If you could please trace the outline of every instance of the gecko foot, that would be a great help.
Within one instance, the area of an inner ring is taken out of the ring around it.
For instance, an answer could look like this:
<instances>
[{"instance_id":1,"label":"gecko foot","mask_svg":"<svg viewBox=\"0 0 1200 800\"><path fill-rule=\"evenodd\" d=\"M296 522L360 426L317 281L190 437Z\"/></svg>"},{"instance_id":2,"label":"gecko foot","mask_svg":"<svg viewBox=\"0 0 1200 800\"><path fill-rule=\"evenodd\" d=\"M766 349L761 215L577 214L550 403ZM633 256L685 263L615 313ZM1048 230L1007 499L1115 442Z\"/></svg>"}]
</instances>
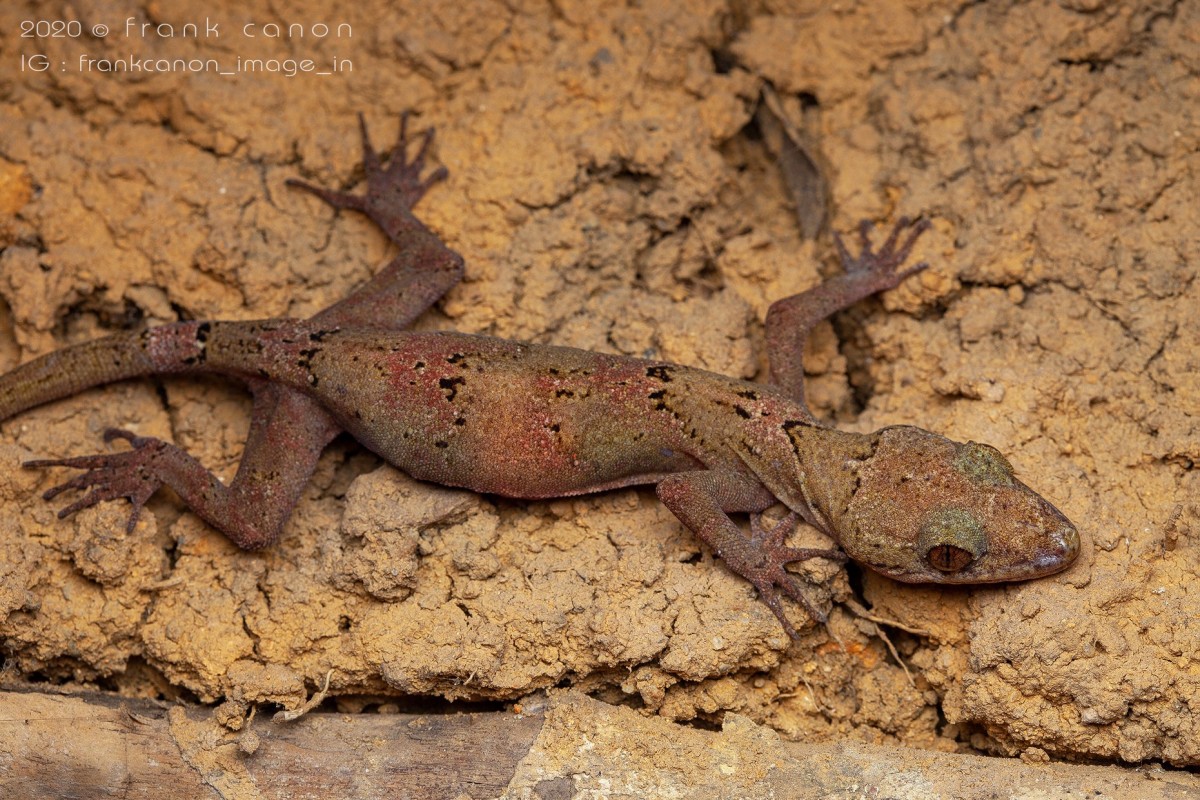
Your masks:
<instances>
[{"instance_id":1,"label":"gecko foot","mask_svg":"<svg viewBox=\"0 0 1200 800\"><path fill-rule=\"evenodd\" d=\"M842 265L847 274L867 278L874 292L894 288L908 277L927 268L929 264L923 261L898 271L909 256L917 240L931 225L927 219L912 220L902 216L877 252L873 252L870 237L873 226L869 219L859 223L860 252L857 257L851 256L839 234L834 233L834 242ZM906 229L909 234L902 245L896 246Z\"/></svg>"},{"instance_id":2,"label":"gecko foot","mask_svg":"<svg viewBox=\"0 0 1200 800\"><path fill-rule=\"evenodd\" d=\"M768 530L762 527L759 514L751 514L751 544L763 554L761 562L742 574L758 589L761 599L775 614L791 638L798 640L799 636L784 612L780 595L781 591L801 605L815 621L823 625L827 623L827 614L816 606L801 590L799 580L791 573L784 569L784 564L815 558L824 558L843 564L848 557L838 549L794 548L786 546L782 543L796 528L800 519L794 510Z\"/></svg>"},{"instance_id":3,"label":"gecko foot","mask_svg":"<svg viewBox=\"0 0 1200 800\"><path fill-rule=\"evenodd\" d=\"M353 194L325 189L297 179L289 179L286 184L310 192L335 208L356 210L374 217L378 216L391 217L411 210L432 185L446 178L449 173L445 167L440 167L422 179L426 155L434 137L434 130L430 128L422 132L420 145L412 159L408 160L408 127L409 111L401 114L399 137L395 146L384 160L371 144L363 114L358 115L362 148L362 160L367 180L367 188L363 194Z\"/></svg>"},{"instance_id":4,"label":"gecko foot","mask_svg":"<svg viewBox=\"0 0 1200 800\"><path fill-rule=\"evenodd\" d=\"M126 430L109 429L104 432L104 442L110 443L117 438L126 439L134 449L122 452L57 459L30 460L21 465L28 468L65 467L88 470L82 474L48 490L43 495L43 499L50 500L68 490L90 490L86 495L58 511L59 520L102 502L126 497L132 504L132 510L126 525L126 533L132 533L145 503L162 484L153 463L166 451L167 443L155 438L137 436Z\"/></svg>"}]
</instances>

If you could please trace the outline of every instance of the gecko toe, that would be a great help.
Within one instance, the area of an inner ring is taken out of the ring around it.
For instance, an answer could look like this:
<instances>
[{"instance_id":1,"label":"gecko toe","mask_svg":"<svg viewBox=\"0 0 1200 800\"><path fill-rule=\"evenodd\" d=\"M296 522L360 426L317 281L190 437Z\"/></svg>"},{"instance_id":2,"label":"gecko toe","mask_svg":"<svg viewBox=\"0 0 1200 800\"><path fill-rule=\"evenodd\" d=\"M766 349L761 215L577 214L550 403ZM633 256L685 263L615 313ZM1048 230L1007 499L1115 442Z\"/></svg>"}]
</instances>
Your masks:
<instances>
[{"instance_id":1,"label":"gecko toe","mask_svg":"<svg viewBox=\"0 0 1200 800\"><path fill-rule=\"evenodd\" d=\"M57 518L63 519L74 514L79 511L89 508L98 504L106 499L105 494L99 487L89 492L84 496L62 508L57 513Z\"/></svg>"},{"instance_id":2,"label":"gecko toe","mask_svg":"<svg viewBox=\"0 0 1200 800\"><path fill-rule=\"evenodd\" d=\"M817 558L825 559L840 564L848 562L848 556L841 550L830 548L799 548L779 547L777 553L781 564L796 562Z\"/></svg>"},{"instance_id":3,"label":"gecko toe","mask_svg":"<svg viewBox=\"0 0 1200 800\"><path fill-rule=\"evenodd\" d=\"M426 157L435 135L435 129L429 128L422 133L420 146L411 160L407 159L407 152L408 142L406 136L402 137L392 154L389 163L389 171L404 169L410 170L415 174L419 174L424 168Z\"/></svg>"},{"instance_id":4,"label":"gecko toe","mask_svg":"<svg viewBox=\"0 0 1200 800\"><path fill-rule=\"evenodd\" d=\"M873 222L867 218L859 221L858 229L860 244L860 250L864 253L869 253L871 246L871 234L874 228Z\"/></svg>"},{"instance_id":5,"label":"gecko toe","mask_svg":"<svg viewBox=\"0 0 1200 800\"><path fill-rule=\"evenodd\" d=\"M379 170L381 162L378 152L374 148L371 142L365 117L362 112L358 112L357 117L359 125L362 160L365 170L369 173ZM405 129L402 116L401 130Z\"/></svg>"},{"instance_id":6,"label":"gecko toe","mask_svg":"<svg viewBox=\"0 0 1200 800\"><path fill-rule=\"evenodd\" d=\"M879 256L888 257L894 252L895 245L902 231L910 226L910 219L906 216L901 216L894 225L888 236L877 252ZM869 248L864 248L864 252L868 252Z\"/></svg>"},{"instance_id":7,"label":"gecko toe","mask_svg":"<svg viewBox=\"0 0 1200 800\"><path fill-rule=\"evenodd\" d=\"M132 507L125 529L130 533L136 525L142 508L146 502L163 483L154 467L154 463L167 447L166 443L152 437L142 437L124 429L111 428L104 431L104 440L110 443L116 439L123 439L130 443L132 449L111 453L56 459L43 459L24 462L23 466L30 468L63 467L86 471L46 490L41 496L48 501L68 492L78 491L87 493L57 511L58 518L62 519L103 502L124 498L129 500Z\"/></svg>"},{"instance_id":8,"label":"gecko toe","mask_svg":"<svg viewBox=\"0 0 1200 800\"><path fill-rule=\"evenodd\" d=\"M788 618L783 607L778 591L772 586L763 587L759 586L759 597L775 615L791 639L796 640L800 638L799 634Z\"/></svg>"},{"instance_id":9,"label":"gecko toe","mask_svg":"<svg viewBox=\"0 0 1200 800\"><path fill-rule=\"evenodd\" d=\"M441 166L428 175L421 183L420 192L423 195L433 185L447 179L449 175L449 171L445 166Z\"/></svg>"},{"instance_id":10,"label":"gecko toe","mask_svg":"<svg viewBox=\"0 0 1200 800\"><path fill-rule=\"evenodd\" d=\"M879 252L879 256L898 266L907 259L920 236L931 227L930 221L922 217L911 223L906 217L902 217L897 223L887 240ZM903 245L896 249L896 245L900 235L907 227L909 234Z\"/></svg>"},{"instance_id":11,"label":"gecko toe","mask_svg":"<svg viewBox=\"0 0 1200 800\"><path fill-rule=\"evenodd\" d=\"M751 540L760 546L770 550L780 547L785 539L795 531L800 521L799 515L791 510L786 516L774 524L769 530L762 525L762 515L758 513L750 514Z\"/></svg>"},{"instance_id":12,"label":"gecko toe","mask_svg":"<svg viewBox=\"0 0 1200 800\"><path fill-rule=\"evenodd\" d=\"M42 499L48 501L53 499L66 491L87 489L93 485L93 474L96 470L89 467L89 471L74 477L45 491L42 496ZM52 466L75 466L70 464L52 464Z\"/></svg>"},{"instance_id":13,"label":"gecko toe","mask_svg":"<svg viewBox=\"0 0 1200 800\"><path fill-rule=\"evenodd\" d=\"M802 606L812 619L821 624L827 621L827 614L815 605L811 599L802 591L799 581L792 575L781 568L779 578L774 582L786 595Z\"/></svg>"},{"instance_id":14,"label":"gecko toe","mask_svg":"<svg viewBox=\"0 0 1200 800\"><path fill-rule=\"evenodd\" d=\"M295 178L285 181L288 186L304 190L316 196L335 209L348 209L361 211L365 210L366 204L364 197L343 192L329 190Z\"/></svg>"},{"instance_id":15,"label":"gecko toe","mask_svg":"<svg viewBox=\"0 0 1200 800\"><path fill-rule=\"evenodd\" d=\"M117 439L122 439L130 443L132 446L137 447L150 441L150 437L141 437L127 429L115 428L110 427L105 429L103 433L103 440L106 444L110 444Z\"/></svg>"}]
</instances>

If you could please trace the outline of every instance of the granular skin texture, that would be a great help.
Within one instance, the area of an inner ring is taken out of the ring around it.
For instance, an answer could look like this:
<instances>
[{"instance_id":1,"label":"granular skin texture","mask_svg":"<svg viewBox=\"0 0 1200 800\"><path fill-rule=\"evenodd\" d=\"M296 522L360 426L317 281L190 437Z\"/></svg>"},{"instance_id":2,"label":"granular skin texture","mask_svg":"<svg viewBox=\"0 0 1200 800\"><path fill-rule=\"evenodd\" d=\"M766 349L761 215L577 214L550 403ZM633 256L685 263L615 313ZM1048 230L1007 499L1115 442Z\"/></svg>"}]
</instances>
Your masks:
<instances>
[{"instance_id":1,"label":"granular skin texture","mask_svg":"<svg viewBox=\"0 0 1200 800\"><path fill-rule=\"evenodd\" d=\"M855 432L911 423L963 440L991 442L1081 529L1083 554L1067 573L1033 582L972 589L911 586L813 561L800 570L814 597L838 600L828 627L791 642L748 585L715 562L647 489L540 502L508 501L414 482L343 439L327 451L278 545L243 553L161 493L127 534L125 508L110 502L61 522L38 494L53 483L20 461L93 452L108 426L174 441L229 480L248 430L249 397L233 383L192 379L120 383L28 412L0 427L0 625L12 674L139 695L187 692L235 718L257 701L299 706L332 669L331 694L513 700L564 681L667 720L717 722L733 711L793 739L838 740L1057 759L1197 765L1200 730L1188 704L1200 692L1194 603L1200 460L1199 264L1200 12L1193 4L738 4L676 0L640 7L467 3L420 13L358 5L338 10L356 31L354 41L110 39L89 44L91 55L177 57L352 57L351 78L14 71L0 113L0 367L128 327L190 319L310 316L365 280L389 255L384 239L355 215L332 215L283 184L292 176L335 187L353 184L360 155L347 121L361 109L385 140L400 110L439 131L431 156L451 177L421 201L422 218L466 260L466 279L414 327L459 330L678 362L749 380L766 377L762 321L771 300L809 288L837 267L828 240L801 241L776 167L749 125L762 85L818 103L802 116L828 165L834 229L921 212L934 222L920 247L932 267L894 290L840 316L808 342L808 402L817 416ZM36 52L76 65L80 42L16 36L36 7L9 4L0 13L7 58ZM215 7L177 3L157 22L270 17L267 6ZM855 601L883 620L902 669L872 621L849 610ZM793 546L828 547L822 535L802 527ZM309 24L324 13L297 3L288 14Z\"/></svg>"}]
</instances>

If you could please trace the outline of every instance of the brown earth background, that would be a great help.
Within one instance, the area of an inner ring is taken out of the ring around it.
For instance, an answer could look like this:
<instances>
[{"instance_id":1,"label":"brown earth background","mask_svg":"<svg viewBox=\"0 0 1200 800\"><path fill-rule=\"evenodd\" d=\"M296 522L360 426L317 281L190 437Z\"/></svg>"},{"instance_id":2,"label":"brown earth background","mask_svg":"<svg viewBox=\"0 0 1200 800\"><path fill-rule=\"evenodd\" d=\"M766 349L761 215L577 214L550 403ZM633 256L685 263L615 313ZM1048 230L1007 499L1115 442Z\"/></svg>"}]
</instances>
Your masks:
<instances>
[{"instance_id":1,"label":"brown earth background","mask_svg":"<svg viewBox=\"0 0 1200 800\"><path fill-rule=\"evenodd\" d=\"M39 494L66 474L19 469L22 460L100 452L103 429L118 426L179 443L228 481L234 474L248 425L248 393L221 380L136 381L97 390L23 414L0 425L0 615L5 685L106 690L126 696L217 703L215 722L234 730L256 703L298 707L331 675L329 708L404 710L414 697L505 702L562 685L637 711L648 760L687 722L709 730L736 718L793 741L863 743L1046 760L1168 766L1182 788L1200 761L1200 624L1196 611L1200 470L1200 4L1188 2L757 2L678 0L623 4L480 0L450 3L125 3L98 2L3 4L0 13L0 368L110 331L183 319L306 316L343 296L389 257L389 245L368 223L284 186L289 176L345 187L361 176L354 113L363 111L379 144L391 142L401 110L438 132L431 158L451 173L419 206L420 216L466 258L466 279L417 324L678 361L749 379L766 375L761 321L771 301L807 288L837 269L828 237L802 241L781 173L753 122L764 89L775 91L812 146L829 186L834 230L924 213L934 224L919 246L931 269L822 326L807 355L813 413L850 430L905 423L994 445L1081 528L1085 550L1069 572L1023 585L947 590L899 585L869 573L811 566L806 576L837 603L830 624L843 646L815 627L793 646L750 586L714 561L646 489L552 502L509 502L413 482L345 438L332 445L277 547L243 554L162 491L129 536L124 503L108 503L61 522ZM105 72L105 59L214 59L233 72ZM327 75L248 71L249 60L311 59ZM22 36L24 20L78 20L83 35ZM218 23L220 36L182 36L184 23ZM852 612L857 601L886 626Z\"/></svg>"}]
</instances>

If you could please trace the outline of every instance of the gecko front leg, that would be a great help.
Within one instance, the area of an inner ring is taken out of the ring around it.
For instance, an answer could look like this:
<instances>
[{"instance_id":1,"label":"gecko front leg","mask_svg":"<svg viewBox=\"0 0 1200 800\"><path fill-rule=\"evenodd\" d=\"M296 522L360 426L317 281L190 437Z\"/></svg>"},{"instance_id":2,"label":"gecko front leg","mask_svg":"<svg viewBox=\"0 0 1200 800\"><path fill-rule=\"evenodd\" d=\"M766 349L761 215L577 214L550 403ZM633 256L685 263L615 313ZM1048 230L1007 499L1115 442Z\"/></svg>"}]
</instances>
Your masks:
<instances>
[{"instance_id":1,"label":"gecko front leg","mask_svg":"<svg viewBox=\"0 0 1200 800\"><path fill-rule=\"evenodd\" d=\"M817 557L830 559L842 563L847 559L841 551L786 547L783 540L796 528L798 518L793 512L769 531L762 528L757 514L776 502L776 498L757 479L729 470L703 470L670 475L657 484L657 493L664 505L719 556L731 570L749 580L792 638L798 638L798 633L785 614L780 596L781 592L799 603L815 621L824 625L828 616L801 591L799 581L784 568L785 564ZM751 512L751 536L747 537L731 520L727 512Z\"/></svg>"},{"instance_id":2,"label":"gecko front leg","mask_svg":"<svg viewBox=\"0 0 1200 800\"><path fill-rule=\"evenodd\" d=\"M926 261L899 270L908 258L917 240L930 226L927 220L912 221L902 217L878 251L873 251L870 239L871 223L865 220L859 224L860 252L856 257L850 254L839 235L834 234L834 241L844 272L807 291L776 301L769 310L764 324L771 381L786 390L794 400L804 406L803 350L809 333L819 322L873 294L897 287L904 279L927 268ZM908 234L902 245L898 242L906 230Z\"/></svg>"}]
</instances>

